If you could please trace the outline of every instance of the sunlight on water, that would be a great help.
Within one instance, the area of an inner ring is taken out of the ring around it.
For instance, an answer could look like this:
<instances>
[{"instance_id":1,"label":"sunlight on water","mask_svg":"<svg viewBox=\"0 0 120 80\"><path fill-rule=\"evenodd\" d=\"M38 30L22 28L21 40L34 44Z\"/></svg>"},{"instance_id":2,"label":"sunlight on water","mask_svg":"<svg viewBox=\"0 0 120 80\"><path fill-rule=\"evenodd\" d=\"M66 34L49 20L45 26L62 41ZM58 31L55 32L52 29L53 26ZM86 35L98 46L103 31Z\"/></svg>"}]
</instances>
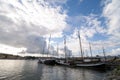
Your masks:
<instances>
[{"instance_id":1,"label":"sunlight on water","mask_svg":"<svg viewBox=\"0 0 120 80\"><path fill-rule=\"evenodd\" d=\"M39 64L38 65L37 60L31 61L33 60L0 60L0 80L102 80L105 73L103 72L101 72L93 70L88 69L84 69L76 68L78 69L65 67L59 66L48 66L43 64Z\"/></svg>"}]
</instances>

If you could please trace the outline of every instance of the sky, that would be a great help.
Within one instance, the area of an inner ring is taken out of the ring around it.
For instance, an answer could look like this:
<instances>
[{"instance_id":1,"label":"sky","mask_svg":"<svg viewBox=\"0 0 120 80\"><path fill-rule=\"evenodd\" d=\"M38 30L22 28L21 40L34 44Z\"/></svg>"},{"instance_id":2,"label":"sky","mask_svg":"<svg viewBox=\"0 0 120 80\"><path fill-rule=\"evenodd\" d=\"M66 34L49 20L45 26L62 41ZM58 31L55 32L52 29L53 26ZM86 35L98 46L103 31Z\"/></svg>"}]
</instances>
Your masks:
<instances>
[{"instance_id":1,"label":"sky","mask_svg":"<svg viewBox=\"0 0 120 80\"><path fill-rule=\"evenodd\" d=\"M84 56L90 56L90 54L89 43L90 43L93 55L103 55L103 47L105 50L106 55L120 55L120 24L119 26L120 18L120 1L118 0L0 0L0 53L16 54L23 55L21 53L25 52L25 54L33 55L36 54L40 56L43 52L46 53L55 54L59 53L59 55L64 56L64 39L66 36L66 51L67 55L77 56L81 56L80 49L78 34L78 30L80 33L81 41L82 45L82 49L84 53ZM49 40L50 36L51 34L51 40L50 38Z\"/></svg>"}]
</instances>

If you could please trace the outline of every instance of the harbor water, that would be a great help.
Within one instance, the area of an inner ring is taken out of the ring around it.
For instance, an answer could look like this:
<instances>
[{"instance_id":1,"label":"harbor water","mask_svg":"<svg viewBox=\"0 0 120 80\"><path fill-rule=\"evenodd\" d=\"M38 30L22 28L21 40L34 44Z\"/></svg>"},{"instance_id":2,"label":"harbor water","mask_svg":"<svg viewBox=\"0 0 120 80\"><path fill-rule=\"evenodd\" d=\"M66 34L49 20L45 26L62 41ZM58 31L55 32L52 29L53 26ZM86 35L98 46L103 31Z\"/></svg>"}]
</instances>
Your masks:
<instances>
[{"instance_id":1,"label":"harbor water","mask_svg":"<svg viewBox=\"0 0 120 80\"><path fill-rule=\"evenodd\" d=\"M42 64L38 64L37 61L38 60L0 60L0 80L102 80L104 77L106 72L102 71L95 70L91 69L75 68L71 68L62 66L50 66Z\"/></svg>"}]
</instances>

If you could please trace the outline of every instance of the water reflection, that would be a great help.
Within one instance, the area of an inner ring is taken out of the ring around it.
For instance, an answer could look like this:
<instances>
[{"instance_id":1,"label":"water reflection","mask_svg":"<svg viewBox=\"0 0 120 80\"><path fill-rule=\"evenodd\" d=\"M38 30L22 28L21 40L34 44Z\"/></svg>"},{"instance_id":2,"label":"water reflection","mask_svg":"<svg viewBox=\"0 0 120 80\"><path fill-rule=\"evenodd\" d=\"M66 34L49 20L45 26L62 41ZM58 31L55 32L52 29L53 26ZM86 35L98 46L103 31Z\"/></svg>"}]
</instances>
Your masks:
<instances>
[{"instance_id":1,"label":"water reflection","mask_svg":"<svg viewBox=\"0 0 120 80\"><path fill-rule=\"evenodd\" d=\"M105 73L104 72L100 72L88 69L84 69L78 68L79 69L65 67L59 66L49 66L42 64L38 64L37 61L23 60L0 60L0 80L97 80L95 79L99 80L103 80L102 79Z\"/></svg>"}]
</instances>

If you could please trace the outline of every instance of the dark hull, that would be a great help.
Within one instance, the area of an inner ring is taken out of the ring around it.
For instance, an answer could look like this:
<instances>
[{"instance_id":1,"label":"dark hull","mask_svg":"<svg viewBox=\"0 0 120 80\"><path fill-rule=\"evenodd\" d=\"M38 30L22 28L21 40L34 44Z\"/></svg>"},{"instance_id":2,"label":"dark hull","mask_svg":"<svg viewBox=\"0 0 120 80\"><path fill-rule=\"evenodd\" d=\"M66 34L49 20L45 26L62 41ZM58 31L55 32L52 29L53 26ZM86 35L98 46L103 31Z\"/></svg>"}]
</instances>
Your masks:
<instances>
[{"instance_id":1,"label":"dark hull","mask_svg":"<svg viewBox=\"0 0 120 80\"><path fill-rule=\"evenodd\" d=\"M49 65L55 65L56 63L56 61L52 59L47 59L49 60L46 60L45 59L44 64Z\"/></svg>"},{"instance_id":2,"label":"dark hull","mask_svg":"<svg viewBox=\"0 0 120 80\"><path fill-rule=\"evenodd\" d=\"M62 63L58 62L55 64L65 66L70 66L69 63Z\"/></svg>"}]
</instances>

